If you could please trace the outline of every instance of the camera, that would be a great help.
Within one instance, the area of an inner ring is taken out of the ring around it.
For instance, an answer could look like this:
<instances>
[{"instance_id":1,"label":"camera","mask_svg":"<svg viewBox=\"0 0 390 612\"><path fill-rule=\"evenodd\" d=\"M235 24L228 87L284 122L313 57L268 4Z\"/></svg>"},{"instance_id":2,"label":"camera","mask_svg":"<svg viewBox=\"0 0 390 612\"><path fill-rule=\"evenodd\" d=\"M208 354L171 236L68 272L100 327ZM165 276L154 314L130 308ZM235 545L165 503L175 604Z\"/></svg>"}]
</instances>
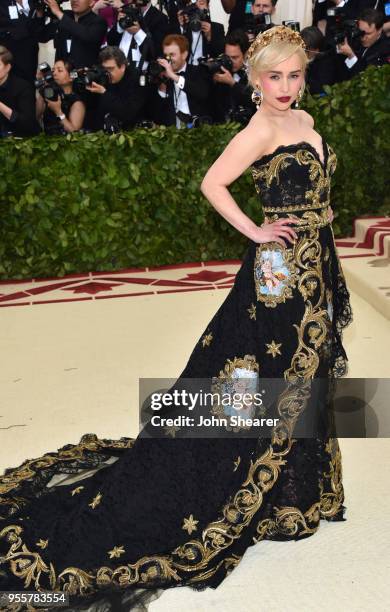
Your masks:
<instances>
[{"instance_id":1,"label":"camera","mask_svg":"<svg viewBox=\"0 0 390 612\"><path fill-rule=\"evenodd\" d=\"M123 124L121 120L114 116L110 113L106 113L104 117L103 124L103 131L106 133L110 134L117 133L123 130Z\"/></svg>"},{"instance_id":2,"label":"camera","mask_svg":"<svg viewBox=\"0 0 390 612\"><path fill-rule=\"evenodd\" d=\"M53 101L57 101L58 99L63 97L63 93L62 89L55 81L53 75L52 70L50 66L47 62L45 62L38 65L38 70L43 74L42 78L34 80L34 84L40 95L46 100Z\"/></svg>"},{"instance_id":3,"label":"camera","mask_svg":"<svg viewBox=\"0 0 390 612\"><path fill-rule=\"evenodd\" d=\"M244 126L247 125L252 116L254 111L241 105L240 105L235 108L231 108L227 113L226 120L232 122L236 122Z\"/></svg>"},{"instance_id":4,"label":"camera","mask_svg":"<svg viewBox=\"0 0 390 612\"><path fill-rule=\"evenodd\" d=\"M292 20L283 20L282 23L282 25L284 25L295 31L300 32L300 22Z\"/></svg>"},{"instance_id":5,"label":"camera","mask_svg":"<svg viewBox=\"0 0 390 612\"><path fill-rule=\"evenodd\" d=\"M120 27L125 30L129 28L135 24L135 22L141 23L142 19L142 13L140 9L134 6L130 5L124 5L119 9L125 15L119 19L118 22Z\"/></svg>"},{"instance_id":6,"label":"camera","mask_svg":"<svg viewBox=\"0 0 390 612\"><path fill-rule=\"evenodd\" d=\"M73 90L77 93L83 93L86 91L86 87L90 85L94 82L103 86L106 87L111 83L111 78L110 73L101 66L97 65L90 68L82 68L75 70L71 71L70 75L73 80Z\"/></svg>"},{"instance_id":7,"label":"camera","mask_svg":"<svg viewBox=\"0 0 390 612\"><path fill-rule=\"evenodd\" d=\"M33 12L36 11L43 11L43 15L45 18L49 17L52 19L56 19L52 13L49 7L45 4L44 0L31 0L30 3L30 7ZM57 0L57 4L61 7L61 5L67 0Z\"/></svg>"},{"instance_id":8,"label":"camera","mask_svg":"<svg viewBox=\"0 0 390 612\"><path fill-rule=\"evenodd\" d=\"M223 53L214 58L198 58L198 64L204 67L208 70L211 75L218 73L223 73L221 67L225 68L232 73L233 71L233 63L230 57Z\"/></svg>"},{"instance_id":9,"label":"camera","mask_svg":"<svg viewBox=\"0 0 390 612\"><path fill-rule=\"evenodd\" d=\"M199 32L201 29L201 21L211 22L210 14L207 9L200 9L192 4L183 8L182 11L183 15L187 15L189 20L188 25L189 29L195 32Z\"/></svg>"},{"instance_id":10,"label":"camera","mask_svg":"<svg viewBox=\"0 0 390 612\"><path fill-rule=\"evenodd\" d=\"M193 115L185 113L181 111L177 111L176 114L179 119L187 128L198 127L205 124L212 124L212 118L207 115L202 116L198 115Z\"/></svg>"},{"instance_id":11,"label":"camera","mask_svg":"<svg viewBox=\"0 0 390 612\"><path fill-rule=\"evenodd\" d=\"M353 40L361 37L365 33L357 26L357 20L347 19L345 14L341 8L335 7L327 10L328 27L330 41L335 46L344 42L344 39L347 38L349 44L351 44Z\"/></svg>"},{"instance_id":12,"label":"camera","mask_svg":"<svg viewBox=\"0 0 390 612\"><path fill-rule=\"evenodd\" d=\"M142 72L140 79L140 85L144 85L148 84L159 85L163 83L167 84L170 79L164 75L165 68L156 60L150 61L146 70ZM170 64L172 63L171 56L169 55L163 59L167 59Z\"/></svg>"},{"instance_id":13,"label":"camera","mask_svg":"<svg viewBox=\"0 0 390 612\"><path fill-rule=\"evenodd\" d=\"M252 33L256 35L261 32L263 32L272 27L272 18L270 14L264 14L254 15L251 13L245 15L245 32Z\"/></svg>"}]
</instances>

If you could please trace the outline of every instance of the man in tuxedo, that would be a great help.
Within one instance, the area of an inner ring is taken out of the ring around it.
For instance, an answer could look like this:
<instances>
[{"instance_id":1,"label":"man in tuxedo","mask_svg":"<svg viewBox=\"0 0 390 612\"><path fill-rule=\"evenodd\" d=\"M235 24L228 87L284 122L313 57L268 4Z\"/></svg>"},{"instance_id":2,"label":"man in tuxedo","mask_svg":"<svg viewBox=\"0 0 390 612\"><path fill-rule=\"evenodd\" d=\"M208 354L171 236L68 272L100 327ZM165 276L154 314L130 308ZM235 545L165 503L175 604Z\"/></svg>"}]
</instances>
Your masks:
<instances>
[{"instance_id":1,"label":"man in tuxedo","mask_svg":"<svg viewBox=\"0 0 390 612\"><path fill-rule=\"evenodd\" d=\"M241 113L244 122L244 116L248 121L257 109L251 99L252 89L248 82L248 77L244 65L245 54L249 46L249 41L246 33L241 30L237 30L226 35L224 52L229 57L232 62L232 72L221 66L220 72L213 75L213 88L211 97L214 103L213 116L215 123L222 123L228 121L232 113Z\"/></svg>"},{"instance_id":2,"label":"man in tuxedo","mask_svg":"<svg viewBox=\"0 0 390 612\"><path fill-rule=\"evenodd\" d=\"M345 18L349 20L357 19L359 14L364 10L369 8L377 10L384 15L385 11L384 8L385 0L316 0L313 11L313 25L316 25L327 37L327 27L328 23L327 10L329 9L336 8L345 15Z\"/></svg>"},{"instance_id":3,"label":"man in tuxedo","mask_svg":"<svg viewBox=\"0 0 390 612\"><path fill-rule=\"evenodd\" d=\"M181 10L177 11L177 25L171 26L170 30L171 32L185 35L188 39L190 52L188 59L188 64L197 65L199 57L214 57L223 52L224 44L224 28L222 24L217 22L211 21L209 10L209 0L196 0L196 3L191 5L192 10L198 10L202 12L205 17L200 23L200 29L193 29L189 15Z\"/></svg>"},{"instance_id":4,"label":"man in tuxedo","mask_svg":"<svg viewBox=\"0 0 390 612\"><path fill-rule=\"evenodd\" d=\"M55 57L56 61L60 59L70 61L75 68L88 67L97 63L101 45L107 30L107 25L105 20L91 10L95 0L71 0L71 10L62 11L56 0L44 0L56 19L43 27L39 38L40 42L46 42L53 39L56 52Z\"/></svg>"},{"instance_id":5,"label":"man in tuxedo","mask_svg":"<svg viewBox=\"0 0 390 612\"><path fill-rule=\"evenodd\" d=\"M162 42L164 38L168 33L168 20L167 16L155 7L152 4L150 0L131 0L129 4L140 9L142 16L145 31L150 32L153 40L155 53L159 56L162 52Z\"/></svg>"},{"instance_id":6,"label":"man in tuxedo","mask_svg":"<svg viewBox=\"0 0 390 612\"><path fill-rule=\"evenodd\" d=\"M338 81L347 80L366 69L368 65L382 65L390 62L390 38L385 35L383 31L384 18L382 14L374 9L367 9L359 15L358 24L359 29L364 33L359 40L355 41L350 45L346 37L343 43L337 45L340 55L337 63L338 77Z\"/></svg>"},{"instance_id":7,"label":"man in tuxedo","mask_svg":"<svg viewBox=\"0 0 390 612\"><path fill-rule=\"evenodd\" d=\"M0 45L0 132L1 136L6 136L10 135L23 137L36 135L40 132L40 128L36 118L35 107L35 91L32 84L16 76L12 72L12 67L13 57L11 51Z\"/></svg>"},{"instance_id":8,"label":"man in tuxedo","mask_svg":"<svg viewBox=\"0 0 390 612\"><path fill-rule=\"evenodd\" d=\"M34 9L33 0L0 0L0 44L4 46L12 53L13 59L13 65L12 70L13 74L31 82L34 81L37 71L39 44L38 43L38 34L44 23L43 16L43 12L39 13Z\"/></svg>"},{"instance_id":9,"label":"man in tuxedo","mask_svg":"<svg viewBox=\"0 0 390 612\"><path fill-rule=\"evenodd\" d=\"M193 116L209 116L208 98L210 89L210 82L206 70L198 66L189 65L187 61L189 50L188 40L185 36L177 34L170 34L163 40L163 49L165 57L157 60L159 64L165 68L163 75L168 79L168 83L161 83L155 92L154 101L154 119L156 123L167 125L176 125L179 129L183 124L190 123Z\"/></svg>"},{"instance_id":10,"label":"man in tuxedo","mask_svg":"<svg viewBox=\"0 0 390 612\"><path fill-rule=\"evenodd\" d=\"M247 0L221 0L224 9L226 13L230 14L228 29L228 33L238 28L245 30ZM257 2L258 6L259 14L267 14L271 16L271 21L273 21L272 17L275 13L277 2L279 0L262 0Z\"/></svg>"},{"instance_id":11,"label":"man in tuxedo","mask_svg":"<svg viewBox=\"0 0 390 612\"><path fill-rule=\"evenodd\" d=\"M85 88L99 99L95 109L95 129L99 130L104 129L108 131L117 131L134 127L137 122L142 120L145 101L145 89L139 85L137 74L134 69L128 66L126 57L122 50L117 47L107 46L101 51L99 58L100 64L110 75L111 82L107 87L95 82Z\"/></svg>"},{"instance_id":12,"label":"man in tuxedo","mask_svg":"<svg viewBox=\"0 0 390 612\"><path fill-rule=\"evenodd\" d=\"M130 66L140 72L146 69L150 61L156 58L153 39L144 22L143 17L139 17L139 20L134 20L131 26L123 28L121 24L126 17L125 13L119 9L117 20L108 33L107 38L108 45L113 46L118 46L124 53Z\"/></svg>"}]
</instances>

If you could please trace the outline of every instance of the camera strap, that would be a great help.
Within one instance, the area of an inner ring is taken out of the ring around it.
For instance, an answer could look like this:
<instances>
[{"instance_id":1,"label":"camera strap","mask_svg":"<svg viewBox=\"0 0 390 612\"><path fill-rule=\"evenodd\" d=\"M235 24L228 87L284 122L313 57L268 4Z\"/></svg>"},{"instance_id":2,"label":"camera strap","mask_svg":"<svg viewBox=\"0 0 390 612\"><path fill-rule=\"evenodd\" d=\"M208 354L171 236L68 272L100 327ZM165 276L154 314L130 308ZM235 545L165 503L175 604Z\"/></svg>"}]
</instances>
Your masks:
<instances>
[{"instance_id":1,"label":"camera strap","mask_svg":"<svg viewBox=\"0 0 390 612\"><path fill-rule=\"evenodd\" d=\"M202 38L202 32L200 31L194 50L192 50L192 38L191 41L191 50L189 59L189 63L191 63L191 65L195 55L195 53L197 49L199 42ZM193 38L193 34L192 32L192 36Z\"/></svg>"}]
</instances>

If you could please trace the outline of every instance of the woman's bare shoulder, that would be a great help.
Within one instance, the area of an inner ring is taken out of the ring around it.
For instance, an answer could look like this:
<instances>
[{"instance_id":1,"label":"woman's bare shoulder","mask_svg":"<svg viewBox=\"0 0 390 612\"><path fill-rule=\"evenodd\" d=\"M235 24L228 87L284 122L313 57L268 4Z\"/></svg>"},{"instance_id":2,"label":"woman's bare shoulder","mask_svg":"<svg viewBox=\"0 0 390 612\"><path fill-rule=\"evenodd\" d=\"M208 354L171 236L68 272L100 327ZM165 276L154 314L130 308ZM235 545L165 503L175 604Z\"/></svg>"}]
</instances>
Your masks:
<instances>
[{"instance_id":1,"label":"woman's bare shoulder","mask_svg":"<svg viewBox=\"0 0 390 612\"><path fill-rule=\"evenodd\" d=\"M314 127L314 120L312 116L306 111L302 109L295 109L294 112L299 113L300 118L304 121L309 124L310 127Z\"/></svg>"},{"instance_id":2,"label":"woman's bare shoulder","mask_svg":"<svg viewBox=\"0 0 390 612\"><path fill-rule=\"evenodd\" d=\"M242 134L241 138L246 140L249 144L257 153L257 157L261 157L271 144L275 136L275 131L272 125L268 119L260 115L253 115L246 127L240 133Z\"/></svg>"},{"instance_id":3,"label":"woman's bare shoulder","mask_svg":"<svg viewBox=\"0 0 390 612\"><path fill-rule=\"evenodd\" d=\"M248 125L237 133L228 144L224 150L208 171L202 182L202 186L209 182L227 186L242 174L246 170L251 166L251 164L261 157L267 149L272 141L272 131L264 120L253 121L253 116Z\"/></svg>"}]
</instances>

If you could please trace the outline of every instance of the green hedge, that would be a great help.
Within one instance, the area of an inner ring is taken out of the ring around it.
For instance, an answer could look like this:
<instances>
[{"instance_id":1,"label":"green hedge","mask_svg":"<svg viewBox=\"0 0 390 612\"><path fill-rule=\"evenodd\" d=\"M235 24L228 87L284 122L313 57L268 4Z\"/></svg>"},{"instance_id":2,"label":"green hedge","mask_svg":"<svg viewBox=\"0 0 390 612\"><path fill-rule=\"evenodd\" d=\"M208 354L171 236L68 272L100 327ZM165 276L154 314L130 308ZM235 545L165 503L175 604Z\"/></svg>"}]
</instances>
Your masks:
<instances>
[{"instance_id":1,"label":"green hedge","mask_svg":"<svg viewBox=\"0 0 390 612\"><path fill-rule=\"evenodd\" d=\"M29 139L5 139L0 142L3 177L0 187L2 199L0 234L0 279L62 275L73 272L112 270L134 266L149 266L201 260L241 258L247 241L219 215L201 194L199 186L206 171L240 127L236 123L188 130L161 127L154 130L141 129L110 136L104 134L70 135L65 138L40 136ZM387 178L390 155L389 120L389 96L390 66L371 68L352 80L327 88L328 97L305 97L303 107L315 117L315 127L335 149L338 157L338 166L332 182L332 204L336 215L333 226L336 236L350 234L352 218L366 214L388 214L390 209ZM260 223L262 219L260 203L254 189L252 174L248 171L230 187L233 196L246 213Z\"/></svg>"}]
</instances>

